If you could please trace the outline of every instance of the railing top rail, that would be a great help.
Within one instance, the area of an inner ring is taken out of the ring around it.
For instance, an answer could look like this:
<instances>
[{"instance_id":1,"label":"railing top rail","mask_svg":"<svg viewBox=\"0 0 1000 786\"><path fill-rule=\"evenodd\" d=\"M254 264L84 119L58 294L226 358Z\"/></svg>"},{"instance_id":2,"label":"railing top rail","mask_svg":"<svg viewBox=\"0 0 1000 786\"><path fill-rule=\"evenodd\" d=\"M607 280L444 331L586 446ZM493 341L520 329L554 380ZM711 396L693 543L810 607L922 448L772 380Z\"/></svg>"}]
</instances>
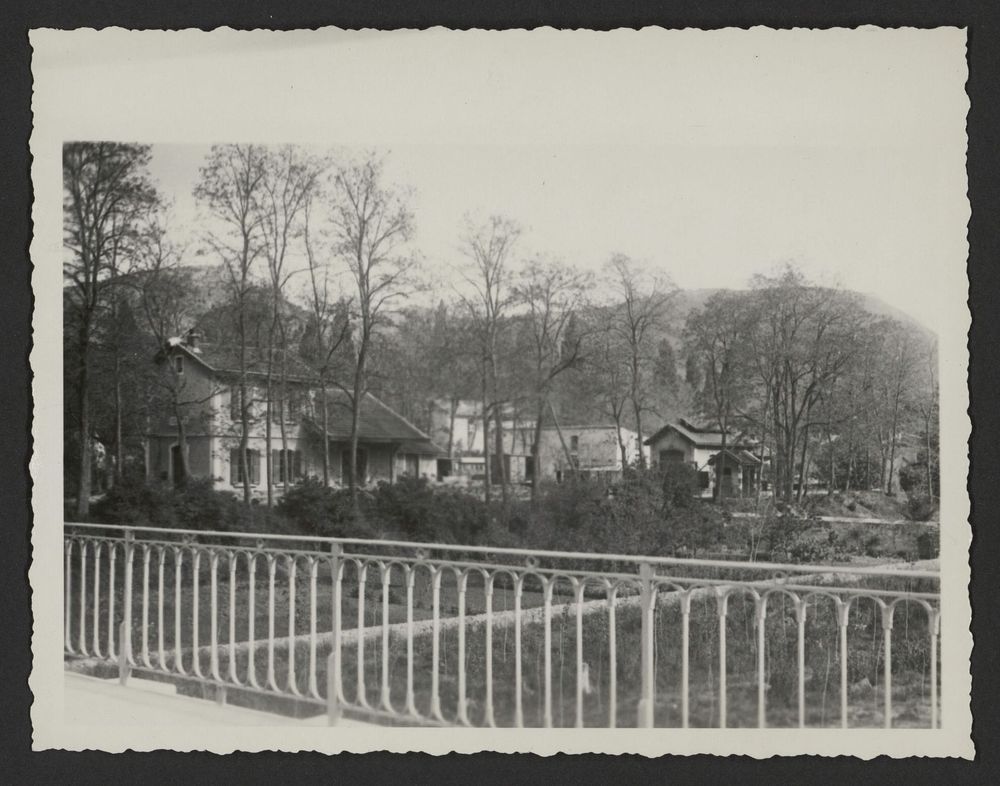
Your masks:
<instances>
[{"instance_id":1,"label":"railing top rail","mask_svg":"<svg viewBox=\"0 0 1000 786\"><path fill-rule=\"evenodd\" d=\"M398 548L540 558L594 560L608 562L627 562L660 566L734 569L821 574L825 573L936 580L941 577L938 571L897 569L881 566L814 565L805 564L646 556L629 554L559 551L392 540L351 538L265 533L194 530L161 527L64 522L64 527L106 531L141 532L199 537L213 537L301 543L320 543L383 548Z\"/></svg>"}]
</instances>

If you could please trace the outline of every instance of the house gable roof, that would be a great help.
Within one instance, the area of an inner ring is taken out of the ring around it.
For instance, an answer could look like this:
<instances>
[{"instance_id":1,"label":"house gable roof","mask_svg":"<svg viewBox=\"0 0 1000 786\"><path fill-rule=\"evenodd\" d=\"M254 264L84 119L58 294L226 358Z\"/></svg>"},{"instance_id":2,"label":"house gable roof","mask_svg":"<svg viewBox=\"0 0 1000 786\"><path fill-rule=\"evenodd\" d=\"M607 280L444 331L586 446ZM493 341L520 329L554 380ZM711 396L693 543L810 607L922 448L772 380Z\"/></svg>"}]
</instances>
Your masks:
<instances>
[{"instance_id":1,"label":"house gable roof","mask_svg":"<svg viewBox=\"0 0 1000 786\"><path fill-rule=\"evenodd\" d=\"M747 465L756 466L761 464L761 460L744 449L731 450L727 447L725 451L720 451L708 459L708 464L713 465L717 462L718 458L724 454L729 459L740 465Z\"/></svg>"},{"instance_id":2,"label":"house gable roof","mask_svg":"<svg viewBox=\"0 0 1000 786\"><path fill-rule=\"evenodd\" d=\"M398 442L432 444L429 436L401 415L370 394L366 394L359 418L359 440L367 442ZM343 391L328 391L327 398L329 405L327 410L328 434L333 441L348 441L351 435L352 415L349 397ZM322 425L316 418L306 418L307 423L322 435Z\"/></svg>"},{"instance_id":3,"label":"house gable roof","mask_svg":"<svg viewBox=\"0 0 1000 786\"><path fill-rule=\"evenodd\" d=\"M711 430L694 426L688 421L682 419L675 422L666 424L643 443L650 446L670 432L674 432L696 447L713 448L721 448L723 443L723 433L718 430ZM726 437L726 445L735 449L741 449L752 446L748 441L730 433Z\"/></svg>"},{"instance_id":4,"label":"house gable roof","mask_svg":"<svg viewBox=\"0 0 1000 786\"><path fill-rule=\"evenodd\" d=\"M238 348L220 344L199 343L197 348L179 342L170 344L165 351L169 354L180 352L198 362L214 373L227 376L240 374L240 357ZM318 381L315 372L302 360L293 353L275 349L273 365L273 375L280 375L284 363L285 378L292 381L307 382L312 383ZM256 377L266 375L268 368L268 353L266 348L254 347L246 347L245 366L247 374Z\"/></svg>"}]
</instances>

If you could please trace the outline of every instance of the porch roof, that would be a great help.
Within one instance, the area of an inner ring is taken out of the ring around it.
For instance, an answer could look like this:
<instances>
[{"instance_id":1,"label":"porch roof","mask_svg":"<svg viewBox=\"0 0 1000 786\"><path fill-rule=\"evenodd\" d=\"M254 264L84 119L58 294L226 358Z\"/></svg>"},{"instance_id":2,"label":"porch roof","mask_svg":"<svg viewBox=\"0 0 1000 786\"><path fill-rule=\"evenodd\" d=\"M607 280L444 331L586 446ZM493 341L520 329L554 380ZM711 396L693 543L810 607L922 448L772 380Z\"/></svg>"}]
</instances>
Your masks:
<instances>
[{"instance_id":1,"label":"porch roof","mask_svg":"<svg viewBox=\"0 0 1000 786\"><path fill-rule=\"evenodd\" d=\"M710 457L708 461L708 465L714 465L720 455L725 454L727 458L742 466L757 466L762 463L760 459L752 454L745 450L731 450L727 448L725 451L721 451Z\"/></svg>"},{"instance_id":2,"label":"porch roof","mask_svg":"<svg viewBox=\"0 0 1000 786\"><path fill-rule=\"evenodd\" d=\"M361 441L386 443L403 442L410 444L422 443L433 449L430 437L378 399L367 393L360 411L358 436ZM349 440L351 436L352 413L348 398L344 393L338 392L328 392L328 425L327 432L331 440L340 442ZM305 418L306 423L321 434L323 430L322 425L317 418Z\"/></svg>"}]
</instances>

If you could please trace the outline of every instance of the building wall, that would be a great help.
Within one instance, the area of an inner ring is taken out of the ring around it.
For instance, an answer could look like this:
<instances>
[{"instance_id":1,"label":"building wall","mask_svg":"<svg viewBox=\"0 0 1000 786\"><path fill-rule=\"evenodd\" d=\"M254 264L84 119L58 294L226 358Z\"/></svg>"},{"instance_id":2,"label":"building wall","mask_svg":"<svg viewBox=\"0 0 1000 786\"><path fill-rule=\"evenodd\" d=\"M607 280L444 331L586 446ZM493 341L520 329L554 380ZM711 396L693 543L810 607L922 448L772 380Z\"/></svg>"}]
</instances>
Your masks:
<instances>
[{"instance_id":1,"label":"building wall","mask_svg":"<svg viewBox=\"0 0 1000 786\"><path fill-rule=\"evenodd\" d=\"M211 375L201 364L178 352L177 357L182 357L184 372L177 375L173 370L173 357L160 365L160 372L164 378L164 383L177 392L179 400L203 402L196 404L189 404L184 407L185 423L189 434L210 433L213 429L215 413L213 394L218 387ZM175 414L168 406L152 421L151 430L155 433L166 433L175 431L177 426Z\"/></svg>"},{"instance_id":2,"label":"building wall","mask_svg":"<svg viewBox=\"0 0 1000 786\"><path fill-rule=\"evenodd\" d=\"M570 468L563 444L577 460L577 467L582 470L607 471L622 471L621 453L616 430L611 427L565 427L561 429L562 441L559 430L552 427L542 428L539 455L540 470L542 479L552 479ZM638 461L640 450L637 435L634 431L623 429L622 435L625 443L627 460L631 464ZM574 437L577 445L575 454L573 450Z\"/></svg>"}]
</instances>

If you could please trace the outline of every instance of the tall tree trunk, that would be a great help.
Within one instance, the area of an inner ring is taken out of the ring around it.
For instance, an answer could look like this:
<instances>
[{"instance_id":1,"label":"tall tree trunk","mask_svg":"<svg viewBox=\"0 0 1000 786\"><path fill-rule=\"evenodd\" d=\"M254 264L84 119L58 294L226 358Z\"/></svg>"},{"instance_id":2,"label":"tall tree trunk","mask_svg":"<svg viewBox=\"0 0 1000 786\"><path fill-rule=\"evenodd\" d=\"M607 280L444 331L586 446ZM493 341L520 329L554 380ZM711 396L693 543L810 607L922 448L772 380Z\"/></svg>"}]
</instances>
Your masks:
<instances>
[{"instance_id":1,"label":"tall tree trunk","mask_svg":"<svg viewBox=\"0 0 1000 786\"><path fill-rule=\"evenodd\" d=\"M897 397L893 412L892 427L889 444L888 467L886 482L886 491L887 495L892 495L894 491L893 484L895 465L895 458L898 439L897 435L898 431L898 416L899 406L897 392Z\"/></svg>"},{"instance_id":2,"label":"tall tree trunk","mask_svg":"<svg viewBox=\"0 0 1000 786\"><path fill-rule=\"evenodd\" d=\"M120 368L120 360L117 345L115 349L114 374L114 413L115 449L113 475L113 480L116 485L121 481L124 461L124 455L122 413L122 398Z\"/></svg>"},{"instance_id":3,"label":"tall tree trunk","mask_svg":"<svg viewBox=\"0 0 1000 786\"><path fill-rule=\"evenodd\" d=\"M537 401L536 418L533 434L531 449L532 464L533 472L531 480L531 499L532 503L536 503L539 495L539 490L541 474L540 460L541 456L540 445L546 400L545 396L540 396Z\"/></svg>"},{"instance_id":4,"label":"tall tree trunk","mask_svg":"<svg viewBox=\"0 0 1000 786\"><path fill-rule=\"evenodd\" d=\"M799 489L795 496L795 501L801 503L805 495L806 485L806 452L809 446L809 426L807 425L802 430L802 451L799 461Z\"/></svg>"},{"instance_id":5,"label":"tall tree trunk","mask_svg":"<svg viewBox=\"0 0 1000 786\"><path fill-rule=\"evenodd\" d=\"M266 494L266 503L268 508L273 507L273 482L272 449L272 425L273 409L271 381L269 372L266 383L265 426L265 458Z\"/></svg>"},{"instance_id":6,"label":"tall tree trunk","mask_svg":"<svg viewBox=\"0 0 1000 786\"><path fill-rule=\"evenodd\" d=\"M802 445L801 460L799 470L799 486L796 498L797 502L801 503L805 497L809 467L808 438L809 427L808 424L803 428L802 435Z\"/></svg>"},{"instance_id":7,"label":"tall tree trunk","mask_svg":"<svg viewBox=\"0 0 1000 786\"><path fill-rule=\"evenodd\" d=\"M353 402L349 454L350 463L348 475L348 488L353 511L356 515L360 513L358 497L358 484L363 481L358 474L358 456L360 413L361 406L360 391L360 385L355 384L355 398Z\"/></svg>"},{"instance_id":8,"label":"tall tree trunk","mask_svg":"<svg viewBox=\"0 0 1000 786\"><path fill-rule=\"evenodd\" d=\"M283 481L283 491L286 495L290 488L290 477L294 469L294 462L288 448L288 442L286 424L285 420L286 416L286 400L283 396L279 404L279 428L284 466Z\"/></svg>"},{"instance_id":9,"label":"tall tree trunk","mask_svg":"<svg viewBox=\"0 0 1000 786\"><path fill-rule=\"evenodd\" d=\"M484 490L485 500L487 503L491 501L491 469L489 439L489 427L488 384L485 365L483 366L482 389L482 409L481 414L483 433L484 480Z\"/></svg>"},{"instance_id":10,"label":"tall tree trunk","mask_svg":"<svg viewBox=\"0 0 1000 786\"><path fill-rule=\"evenodd\" d=\"M835 443L831 432L828 428L827 433L830 458L830 466L829 483L827 497L832 496L836 485L835 454Z\"/></svg>"},{"instance_id":11,"label":"tall tree trunk","mask_svg":"<svg viewBox=\"0 0 1000 786\"><path fill-rule=\"evenodd\" d=\"M449 427L448 432L447 455L450 460L454 460L454 432L459 400L453 396L449 400Z\"/></svg>"},{"instance_id":12,"label":"tall tree trunk","mask_svg":"<svg viewBox=\"0 0 1000 786\"><path fill-rule=\"evenodd\" d=\"M186 484L190 474L188 455L188 451L186 425L183 415L183 408L175 397L174 403L174 411L177 424L178 451L180 458L180 478L175 477L174 480L175 485L182 486Z\"/></svg>"},{"instance_id":13,"label":"tall tree trunk","mask_svg":"<svg viewBox=\"0 0 1000 786\"><path fill-rule=\"evenodd\" d=\"M559 440L566 458L570 473L576 475L576 466L569 448L566 443L557 416L550 400L549 408L553 418L553 422L555 426ZM619 429L619 440L623 453L623 457L625 456L624 447L620 435L620 427Z\"/></svg>"},{"instance_id":14,"label":"tall tree trunk","mask_svg":"<svg viewBox=\"0 0 1000 786\"><path fill-rule=\"evenodd\" d=\"M934 497L933 477L932 444L930 429L930 414L925 419L925 432L926 438L925 442L926 458L927 492L929 500L933 501Z\"/></svg>"},{"instance_id":15,"label":"tall tree trunk","mask_svg":"<svg viewBox=\"0 0 1000 786\"><path fill-rule=\"evenodd\" d=\"M83 521L89 514L89 502L91 487L91 456L89 398L89 337L90 331L89 318L83 317L79 333L80 355L80 366L78 378L79 424L79 469L77 489L77 517Z\"/></svg>"},{"instance_id":16,"label":"tall tree trunk","mask_svg":"<svg viewBox=\"0 0 1000 786\"><path fill-rule=\"evenodd\" d=\"M644 454L642 450L643 439L642 418L642 408L638 399L633 399L633 406L636 425L637 438L637 442L639 446L639 450L637 460L637 466L641 469L645 469L646 464Z\"/></svg>"},{"instance_id":17,"label":"tall tree trunk","mask_svg":"<svg viewBox=\"0 0 1000 786\"><path fill-rule=\"evenodd\" d=\"M90 439L90 373L88 367L90 361L87 337L83 334L82 339L80 371L79 377L80 435L80 473L77 478L76 497L76 516L81 520L85 520L90 513L90 464L91 460Z\"/></svg>"},{"instance_id":18,"label":"tall tree trunk","mask_svg":"<svg viewBox=\"0 0 1000 786\"><path fill-rule=\"evenodd\" d=\"M496 451L496 459L498 463L498 476L500 484L501 494L501 498L505 507L508 502L509 492L509 486L506 469L506 465L503 440L503 407L501 402L497 401L494 407L494 413L495 431L494 436Z\"/></svg>"},{"instance_id":19,"label":"tall tree trunk","mask_svg":"<svg viewBox=\"0 0 1000 786\"><path fill-rule=\"evenodd\" d=\"M350 457L349 492L352 508L355 516L360 516L360 509L358 495L358 486L364 479L358 476L358 454L360 419L361 410L366 389L365 379L366 359L369 337L363 332L358 354L354 377L352 404L352 415L349 453ZM362 324L362 331L366 330L366 323Z\"/></svg>"},{"instance_id":20,"label":"tall tree trunk","mask_svg":"<svg viewBox=\"0 0 1000 786\"><path fill-rule=\"evenodd\" d=\"M243 491L244 502L250 512L252 519L252 492L251 487L252 483L249 456L249 411L248 390L245 378L245 373L242 373L240 384L240 418L241 428L239 452L239 461L242 467Z\"/></svg>"},{"instance_id":21,"label":"tall tree trunk","mask_svg":"<svg viewBox=\"0 0 1000 786\"><path fill-rule=\"evenodd\" d=\"M720 505L724 502L725 492L725 476L727 441L728 436L727 432L728 420L724 418L719 420L720 429L722 434L721 449L718 455L719 459L716 469L717 476L716 493L716 500Z\"/></svg>"},{"instance_id":22,"label":"tall tree trunk","mask_svg":"<svg viewBox=\"0 0 1000 786\"><path fill-rule=\"evenodd\" d=\"M329 428L329 418L325 379L321 381L321 412L323 436L322 464L323 480L324 487L330 486L330 451Z\"/></svg>"}]
</instances>

